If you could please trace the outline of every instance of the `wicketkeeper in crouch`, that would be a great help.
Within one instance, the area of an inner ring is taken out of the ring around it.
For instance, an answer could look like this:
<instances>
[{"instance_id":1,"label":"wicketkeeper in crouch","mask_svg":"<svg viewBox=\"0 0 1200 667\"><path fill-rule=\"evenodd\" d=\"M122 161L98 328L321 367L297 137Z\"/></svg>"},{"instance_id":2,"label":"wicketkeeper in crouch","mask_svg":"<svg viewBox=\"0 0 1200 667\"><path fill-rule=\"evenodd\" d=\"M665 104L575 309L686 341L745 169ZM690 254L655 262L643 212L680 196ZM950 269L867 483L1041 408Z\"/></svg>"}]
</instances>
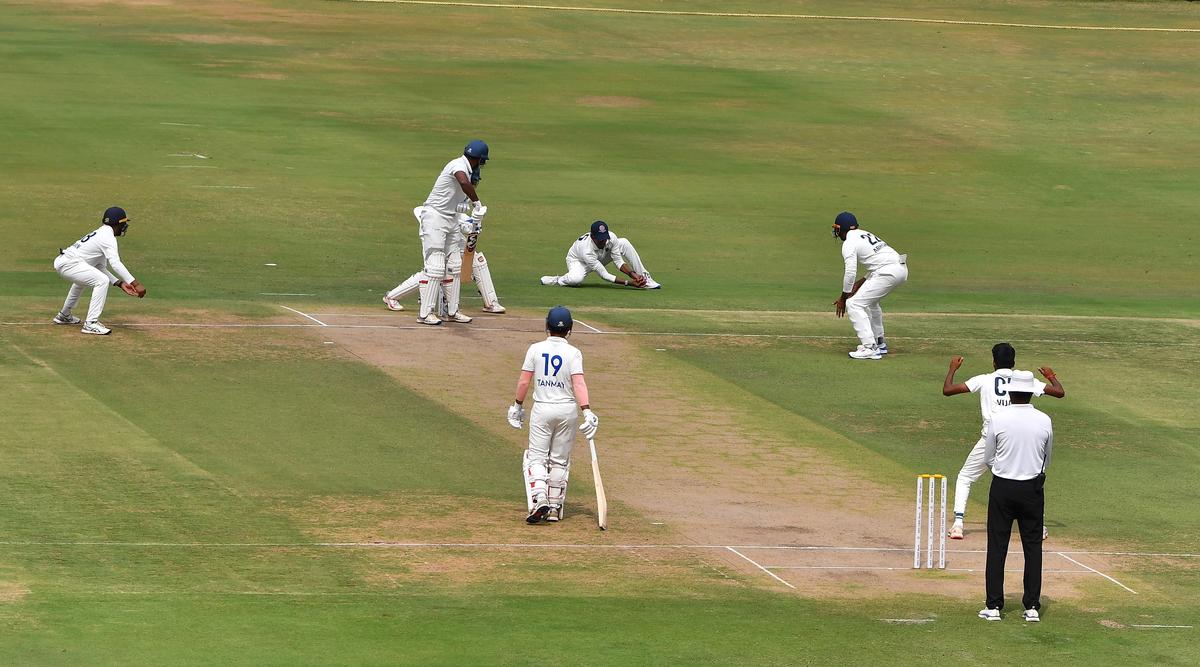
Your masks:
<instances>
[{"instance_id":1,"label":"wicketkeeper in crouch","mask_svg":"<svg viewBox=\"0 0 1200 667\"><path fill-rule=\"evenodd\" d=\"M87 317L81 329L83 334L106 335L111 331L98 320L106 303L107 291L110 285L119 287L130 296L144 297L148 291L128 270L119 257L116 237L125 235L130 221L122 207L110 207L103 213L101 226L81 238L66 249L61 249L52 264L60 276L72 283L62 309L53 319L54 324L66 325L77 324L82 321L71 313L85 287L92 287L92 292ZM107 267L111 267L118 275L114 275Z\"/></svg>"},{"instance_id":2,"label":"wicketkeeper in crouch","mask_svg":"<svg viewBox=\"0 0 1200 667\"><path fill-rule=\"evenodd\" d=\"M590 272L595 272L604 280L617 285L630 286L646 289L658 289L662 286L653 280L632 243L611 233L607 223L598 219L592 224L590 232L579 237L572 245L566 257L567 273L560 276L543 276L540 281L544 285L578 286ZM608 263L613 263L624 276L619 278L605 268Z\"/></svg>"},{"instance_id":3,"label":"wicketkeeper in crouch","mask_svg":"<svg viewBox=\"0 0 1200 667\"><path fill-rule=\"evenodd\" d=\"M570 311L561 305L549 310L546 321L547 339L529 346L517 384L514 403L508 408L507 419L512 428L520 429L525 416L524 402L532 383L534 405L530 413L528 447L524 454L523 464L528 510L527 522L533 524L543 520L555 522L562 518L569 476L570 462L579 414L576 405L583 410L583 420L577 428L588 439L593 438L598 428L598 418L590 408L588 391L584 376L582 353L567 341L573 325Z\"/></svg>"},{"instance_id":4,"label":"wicketkeeper in crouch","mask_svg":"<svg viewBox=\"0 0 1200 667\"><path fill-rule=\"evenodd\" d=\"M460 285L456 263L461 261L462 246L458 244L462 234L456 219L459 204L469 200L472 206L470 217L482 223L488 208L480 201L474 184L481 180L481 169L488 159L489 146L481 140L471 140L464 149L463 155L448 162L436 179L433 188L423 205L414 211L420 223L420 236L424 261L424 276L419 282L421 301L418 317L419 324L438 325L443 322L434 313L444 289L448 311L448 320L467 324L471 318L459 312Z\"/></svg>"}]
</instances>

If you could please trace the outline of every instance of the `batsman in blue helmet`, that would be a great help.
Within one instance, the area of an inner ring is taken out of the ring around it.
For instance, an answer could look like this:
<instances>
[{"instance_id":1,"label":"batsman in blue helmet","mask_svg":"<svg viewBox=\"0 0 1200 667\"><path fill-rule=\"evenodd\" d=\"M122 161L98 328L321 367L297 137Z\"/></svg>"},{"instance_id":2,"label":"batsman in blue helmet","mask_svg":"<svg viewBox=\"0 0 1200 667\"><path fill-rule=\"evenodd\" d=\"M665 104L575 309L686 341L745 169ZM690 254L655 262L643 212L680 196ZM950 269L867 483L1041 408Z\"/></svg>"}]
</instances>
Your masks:
<instances>
[{"instance_id":1,"label":"batsman in blue helmet","mask_svg":"<svg viewBox=\"0 0 1200 667\"><path fill-rule=\"evenodd\" d=\"M475 139L467 143L462 155L448 162L439 174L425 202L413 211L419 222L423 259L423 275L419 281L420 303L417 322L428 325L440 325L443 321L434 310L445 299L447 321L465 324L473 319L460 311L461 278L462 260L467 236L478 238L488 209L479 198L476 188L481 179L480 169L489 160L489 147L483 140ZM459 212L469 212L469 219L460 223L456 217Z\"/></svg>"},{"instance_id":2,"label":"batsman in blue helmet","mask_svg":"<svg viewBox=\"0 0 1200 667\"><path fill-rule=\"evenodd\" d=\"M523 466L528 510L526 521L532 525L543 521L556 522L562 519L569 476L570 460L577 430L589 440L594 437L598 427L598 417L592 412L583 370L582 353L567 341L573 326L572 314L564 305L549 309L546 319L547 339L529 346L517 383L514 401L507 411L507 421L513 428L521 429L525 416L524 402L532 385L534 405L530 413L528 447L524 454ZM578 406L584 418L580 424Z\"/></svg>"}]
</instances>

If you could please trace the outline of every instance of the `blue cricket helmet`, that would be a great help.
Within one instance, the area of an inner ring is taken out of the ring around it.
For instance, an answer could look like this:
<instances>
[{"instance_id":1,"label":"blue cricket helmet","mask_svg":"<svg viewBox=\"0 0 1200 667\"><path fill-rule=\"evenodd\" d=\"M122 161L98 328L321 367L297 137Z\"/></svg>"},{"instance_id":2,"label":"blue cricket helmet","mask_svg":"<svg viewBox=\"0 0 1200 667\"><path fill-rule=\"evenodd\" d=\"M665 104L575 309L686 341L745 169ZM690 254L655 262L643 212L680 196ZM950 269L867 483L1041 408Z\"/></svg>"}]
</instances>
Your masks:
<instances>
[{"instance_id":1,"label":"blue cricket helmet","mask_svg":"<svg viewBox=\"0 0 1200 667\"><path fill-rule=\"evenodd\" d=\"M832 232L834 237L840 239L842 234L850 230L858 227L857 219L853 214L847 211L843 211L837 215L834 223Z\"/></svg>"},{"instance_id":2,"label":"blue cricket helmet","mask_svg":"<svg viewBox=\"0 0 1200 667\"><path fill-rule=\"evenodd\" d=\"M102 224L113 226L115 236L123 236L128 228L129 220L128 216L123 208L114 206L107 209L104 213L102 219Z\"/></svg>"},{"instance_id":3,"label":"blue cricket helmet","mask_svg":"<svg viewBox=\"0 0 1200 667\"><path fill-rule=\"evenodd\" d=\"M470 141L464 149L463 155L471 158L475 158L479 159L480 165L485 164L489 158L489 148L487 143L481 140L476 139Z\"/></svg>"},{"instance_id":4,"label":"blue cricket helmet","mask_svg":"<svg viewBox=\"0 0 1200 667\"><path fill-rule=\"evenodd\" d=\"M570 311L564 306L559 305L554 307L549 310L546 321L546 327L549 332L553 334L561 334L570 332L573 326L573 321Z\"/></svg>"}]
</instances>

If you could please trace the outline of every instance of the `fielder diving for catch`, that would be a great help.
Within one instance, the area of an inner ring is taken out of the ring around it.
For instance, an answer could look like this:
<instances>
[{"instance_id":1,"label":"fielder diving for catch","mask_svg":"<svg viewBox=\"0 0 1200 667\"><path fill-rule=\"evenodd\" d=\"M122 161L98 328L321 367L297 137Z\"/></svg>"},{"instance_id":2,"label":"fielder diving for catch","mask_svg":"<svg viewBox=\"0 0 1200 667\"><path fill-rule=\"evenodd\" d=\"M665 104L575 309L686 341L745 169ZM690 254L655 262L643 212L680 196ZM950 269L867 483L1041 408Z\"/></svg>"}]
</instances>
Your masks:
<instances>
[{"instance_id":1,"label":"fielder diving for catch","mask_svg":"<svg viewBox=\"0 0 1200 667\"><path fill-rule=\"evenodd\" d=\"M119 257L116 237L125 235L130 221L123 209L118 207L110 207L103 213L101 226L81 238L65 250L61 248L52 265L60 276L72 283L62 309L53 319L54 324L66 325L77 324L82 321L71 313L85 287L93 287L87 317L82 326L81 333L106 336L111 331L98 320L106 303L107 291L110 285L117 286L131 296L145 297L147 290L128 270ZM115 272L116 276L106 268L106 264Z\"/></svg>"},{"instance_id":2,"label":"fielder diving for catch","mask_svg":"<svg viewBox=\"0 0 1200 667\"><path fill-rule=\"evenodd\" d=\"M472 140L465 147L462 155L448 162L438 176L424 204L413 211L418 220L424 263L423 274L418 281L420 296L418 323L439 326L443 321L434 313L444 293L447 309L447 320L460 323L470 323L471 318L459 312L461 283L459 279L463 250L467 235L478 232L488 208L479 200L475 186L481 179L481 169L488 160L489 148L483 140ZM461 228L458 219L461 204L467 204L470 208L470 218L480 227L469 229ZM384 297L388 307L399 306L395 301Z\"/></svg>"},{"instance_id":3,"label":"fielder diving for catch","mask_svg":"<svg viewBox=\"0 0 1200 667\"><path fill-rule=\"evenodd\" d=\"M560 305L549 310L546 320L547 339L529 346L517 384L514 402L507 410L507 421L513 428L520 429L525 417L523 404L532 383L534 405L530 413L528 447L524 454L523 464L528 514L526 521L532 525L541 521L557 522L562 518L569 476L570 462L579 414L576 405L583 410L583 421L577 427L587 440L595 437L599 419L590 408L581 352L567 341L573 325L570 310Z\"/></svg>"},{"instance_id":4,"label":"fielder diving for catch","mask_svg":"<svg viewBox=\"0 0 1200 667\"><path fill-rule=\"evenodd\" d=\"M566 257L567 273L560 276L543 275L540 282L544 285L579 286L590 272L595 272L604 280L614 284L649 289L658 289L662 286L653 280L629 239L617 238L602 219L592 223L589 233L581 236L573 243ZM627 278L618 278L605 268L608 263L614 264Z\"/></svg>"},{"instance_id":5,"label":"fielder diving for catch","mask_svg":"<svg viewBox=\"0 0 1200 667\"><path fill-rule=\"evenodd\" d=\"M837 317L848 316L860 341L858 348L848 353L850 358L879 360L889 352L884 337L883 312L878 302L908 279L907 256L898 253L881 239L865 230L859 229L855 216L849 212L842 212L837 216L833 225L833 237L842 240L842 254L844 261L843 291L834 304ZM860 262L868 273L856 282L857 267Z\"/></svg>"}]
</instances>

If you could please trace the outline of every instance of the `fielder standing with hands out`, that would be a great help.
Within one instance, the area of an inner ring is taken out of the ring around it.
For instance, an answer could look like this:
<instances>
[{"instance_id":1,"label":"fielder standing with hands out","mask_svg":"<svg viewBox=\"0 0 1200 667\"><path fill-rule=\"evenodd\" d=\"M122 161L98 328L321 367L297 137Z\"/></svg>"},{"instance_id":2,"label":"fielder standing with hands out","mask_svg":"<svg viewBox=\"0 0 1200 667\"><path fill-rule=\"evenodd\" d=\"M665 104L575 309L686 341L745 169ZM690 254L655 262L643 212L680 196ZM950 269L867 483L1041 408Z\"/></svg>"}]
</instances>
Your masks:
<instances>
[{"instance_id":1,"label":"fielder standing with hands out","mask_svg":"<svg viewBox=\"0 0 1200 667\"><path fill-rule=\"evenodd\" d=\"M838 214L833 225L833 237L841 240L844 271L842 293L833 303L837 317L848 316L860 342L857 349L848 353L849 358L879 360L889 352L884 336L883 314L879 302L897 287L905 283L908 277L907 255L900 254L877 236L859 228L856 217L850 212L845 211ZM868 273L856 282L857 268L861 263Z\"/></svg>"},{"instance_id":2,"label":"fielder standing with hands out","mask_svg":"<svg viewBox=\"0 0 1200 667\"><path fill-rule=\"evenodd\" d=\"M1024 555L1023 619L1028 622L1038 622L1042 579L1042 545L1044 521L1044 498L1045 472L1050 462L1053 442L1053 429L1050 417L1033 407L1030 402L1039 385L1031 371L1016 370L1012 372L1006 388L1012 404L992 415L985 437L984 462L992 469L993 479L990 487L987 529L988 536L985 577L986 587L986 606L977 614L986 621L999 621L1004 603L1004 572L1013 521L1017 522Z\"/></svg>"},{"instance_id":3,"label":"fielder standing with hands out","mask_svg":"<svg viewBox=\"0 0 1200 667\"><path fill-rule=\"evenodd\" d=\"M555 522L562 518L578 416L577 403L583 414L583 421L577 428L588 439L593 438L598 428L598 418L590 408L581 352L567 341L573 325L570 310L560 305L549 310L546 320L547 339L529 346L517 384L514 403L508 408L507 419L512 428L520 429L525 416L524 402L532 383L534 405L530 413L528 444L523 463L528 509L527 523L534 524L544 520Z\"/></svg>"}]
</instances>

